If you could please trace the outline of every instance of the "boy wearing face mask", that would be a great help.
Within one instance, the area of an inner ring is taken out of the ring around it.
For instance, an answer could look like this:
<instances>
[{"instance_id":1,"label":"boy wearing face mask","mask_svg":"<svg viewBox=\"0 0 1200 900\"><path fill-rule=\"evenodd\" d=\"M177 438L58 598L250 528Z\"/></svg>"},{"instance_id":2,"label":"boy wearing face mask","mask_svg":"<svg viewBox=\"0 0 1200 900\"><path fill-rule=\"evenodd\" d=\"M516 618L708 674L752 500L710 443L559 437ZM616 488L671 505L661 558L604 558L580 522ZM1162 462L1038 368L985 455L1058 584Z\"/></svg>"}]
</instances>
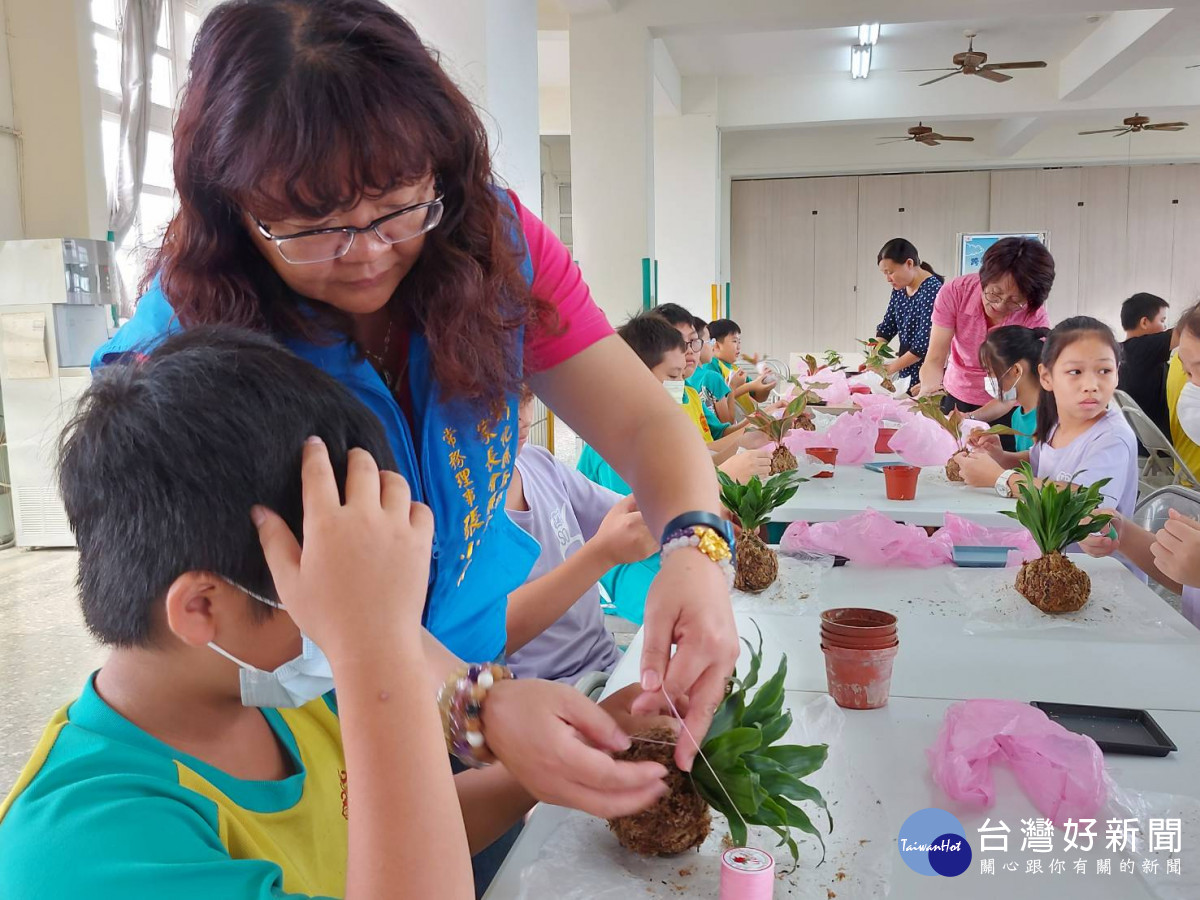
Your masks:
<instances>
[{"instance_id":1,"label":"boy wearing face mask","mask_svg":"<svg viewBox=\"0 0 1200 900\"><path fill-rule=\"evenodd\" d=\"M335 380L264 337L228 328L194 327L167 339L147 357L99 372L66 432L58 469L62 496L79 548L79 593L85 623L112 652L75 701L56 713L0 811L0 897L170 898L180 900L398 896L474 897L469 849L482 850L511 828L534 802L502 764L451 776L430 646L421 627L434 533L429 508L412 501L378 419ZM519 683L497 680L485 703L506 686L510 697ZM663 788L656 786L640 802L648 806Z\"/></svg>"}]
</instances>

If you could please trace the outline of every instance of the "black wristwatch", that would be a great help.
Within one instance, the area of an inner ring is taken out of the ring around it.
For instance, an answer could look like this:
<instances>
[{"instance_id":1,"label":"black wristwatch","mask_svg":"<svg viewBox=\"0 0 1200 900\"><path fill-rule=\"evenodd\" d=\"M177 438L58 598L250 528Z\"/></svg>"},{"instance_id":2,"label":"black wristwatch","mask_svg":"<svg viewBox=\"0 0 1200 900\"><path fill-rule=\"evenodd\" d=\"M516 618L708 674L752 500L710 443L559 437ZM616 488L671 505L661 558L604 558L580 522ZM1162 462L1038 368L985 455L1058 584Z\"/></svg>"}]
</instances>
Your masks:
<instances>
[{"instance_id":1,"label":"black wristwatch","mask_svg":"<svg viewBox=\"0 0 1200 900\"><path fill-rule=\"evenodd\" d=\"M681 514L670 520L664 529L660 543L664 544L680 531L699 526L709 527L718 533L728 543L731 554L736 557L734 530L732 524L722 517L706 511L692 511Z\"/></svg>"}]
</instances>

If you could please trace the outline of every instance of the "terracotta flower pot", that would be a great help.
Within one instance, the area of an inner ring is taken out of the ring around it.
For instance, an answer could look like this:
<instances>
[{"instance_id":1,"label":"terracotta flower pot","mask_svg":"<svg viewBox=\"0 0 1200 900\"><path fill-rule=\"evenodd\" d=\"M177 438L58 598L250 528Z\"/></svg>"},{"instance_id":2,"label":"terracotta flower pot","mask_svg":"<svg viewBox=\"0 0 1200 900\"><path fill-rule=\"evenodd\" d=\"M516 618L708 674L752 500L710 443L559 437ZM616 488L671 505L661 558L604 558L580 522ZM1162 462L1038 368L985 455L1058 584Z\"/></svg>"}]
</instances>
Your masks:
<instances>
[{"instance_id":1,"label":"terracotta flower pot","mask_svg":"<svg viewBox=\"0 0 1200 900\"><path fill-rule=\"evenodd\" d=\"M891 453L890 442L891 438L896 434L899 429L892 427L882 427L879 429L874 451L878 454L884 454Z\"/></svg>"},{"instance_id":2,"label":"terracotta flower pot","mask_svg":"<svg viewBox=\"0 0 1200 900\"><path fill-rule=\"evenodd\" d=\"M898 635L894 632L886 634L850 636L832 633L822 628L821 635L821 641L823 645L847 649L860 649L867 650L884 649L897 646L898 642Z\"/></svg>"},{"instance_id":3,"label":"terracotta flower pot","mask_svg":"<svg viewBox=\"0 0 1200 900\"><path fill-rule=\"evenodd\" d=\"M889 465L883 468L885 480L886 495L889 500L908 501L915 499L918 477L921 471L919 467L906 465Z\"/></svg>"},{"instance_id":4,"label":"terracotta flower pot","mask_svg":"<svg viewBox=\"0 0 1200 900\"><path fill-rule=\"evenodd\" d=\"M833 478L838 452L836 448L828 447L823 448L808 448L804 451L807 456L814 458L825 464L820 472L813 477L818 478Z\"/></svg>"},{"instance_id":5,"label":"terracotta flower pot","mask_svg":"<svg viewBox=\"0 0 1200 900\"><path fill-rule=\"evenodd\" d=\"M894 659L899 647L867 650L847 649L822 645L825 659L829 693L840 707L852 709L874 709L887 705L890 693L890 685Z\"/></svg>"},{"instance_id":6,"label":"terracotta flower pot","mask_svg":"<svg viewBox=\"0 0 1200 900\"><path fill-rule=\"evenodd\" d=\"M823 631L827 630L831 633L851 635L895 633L898 621L896 616L885 611L868 608L832 608L822 612L820 616Z\"/></svg>"}]
</instances>

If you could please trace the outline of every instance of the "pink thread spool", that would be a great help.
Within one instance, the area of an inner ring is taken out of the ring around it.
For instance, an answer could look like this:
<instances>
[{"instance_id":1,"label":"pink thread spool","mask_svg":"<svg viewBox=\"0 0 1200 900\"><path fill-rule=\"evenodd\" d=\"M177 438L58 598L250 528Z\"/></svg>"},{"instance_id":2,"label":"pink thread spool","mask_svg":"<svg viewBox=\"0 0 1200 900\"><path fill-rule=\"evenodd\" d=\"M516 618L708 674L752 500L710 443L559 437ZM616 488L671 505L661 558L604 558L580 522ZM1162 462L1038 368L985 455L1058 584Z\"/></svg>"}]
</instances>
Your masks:
<instances>
[{"instance_id":1,"label":"pink thread spool","mask_svg":"<svg viewBox=\"0 0 1200 900\"><path fill-rule=\"evenodd\" d=\"M720 900L771 900L775 881L775 861L768 852L752 848L733 848L724 852L721 857Z\"/></svg>"}]
</instances>

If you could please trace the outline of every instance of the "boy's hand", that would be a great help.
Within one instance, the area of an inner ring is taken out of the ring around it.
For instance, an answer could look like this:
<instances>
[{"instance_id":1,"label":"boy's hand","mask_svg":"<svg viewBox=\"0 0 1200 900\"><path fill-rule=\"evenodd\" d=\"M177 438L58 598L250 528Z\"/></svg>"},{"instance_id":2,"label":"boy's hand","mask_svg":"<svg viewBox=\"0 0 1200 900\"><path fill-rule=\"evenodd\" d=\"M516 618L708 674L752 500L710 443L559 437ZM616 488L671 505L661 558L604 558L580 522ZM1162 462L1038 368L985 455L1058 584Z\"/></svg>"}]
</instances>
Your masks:
<instances>
[{"instance_id":1,"label":"boy's hand","mask_svg":"<svg viewBox=\"0 0 1200 900\"><path fill-rule=\"evenodd\" d=\"M1200 523L1171 509L1167 523L1156 533L1154 542L1151 546L1151 551L1158 569L1169 578L1185 586L1200 587Z\"/></svg>"},{"instance_id":2,"label":"boy's hand","mask_svg":"<svg viewBox=\"0 0 1200 900\"><path fill-rule=\"evenodd\" d=\"M756 428L745 428L741 433L738 439L738 445L744 449L751 450L760 448L771 442L766 434Z\"/></svg>"},{"instance_id":3,"label":"boy's hand","mask_svg":"<svg viewBox=\"0 0 1200 900\"><path fill-rule=\"evenodd\" d=\"M604 550L605 555L613 566L644 560L659 549L659 542L650 531L637 507L635 498L630 494L614 505L606 515L592 540Z\"/></svg>"},{"instance_id":4,"label":"boy's hand","mask_svg":"<svg viewBox=\"0 0 1200 900\"><path fill-rule=\"evenodd\" d=\"M747 376L745 372L739 367L735 365L729 377L729 386L735 389L746 383Z\"/></svg>"},{"instance_id":5,"label":"boy's hand","mask_svg":"<svg viewBox=\"0 0 1200 900\"><path fill-rule=\"evenodd\" d=\"M770 475L771 460L773 456L774 450L761 447L736 454L717 467L731 478L740 483L747 483L755 475L765 479Z\"/></svg>"},{"instance_id":6,"label":"boy's hand","mask_svg":"<svg viewBox=\"0 0 1200 900\"><path fill-rule=\"evenodd\" d=\"M282 517L261 506L252 510L261 545L282 604L297 625L335 662L346 654L360 655L383 646L393 653L403 638L417 636L424 604L434 525L430 509L412 501L407 482L396 472L380 472L372 456L362 449L349 450L344 503L342 504L327 448L318 438L310 438L303 448L303 550Z\"/></svg>"}]
</instances>

